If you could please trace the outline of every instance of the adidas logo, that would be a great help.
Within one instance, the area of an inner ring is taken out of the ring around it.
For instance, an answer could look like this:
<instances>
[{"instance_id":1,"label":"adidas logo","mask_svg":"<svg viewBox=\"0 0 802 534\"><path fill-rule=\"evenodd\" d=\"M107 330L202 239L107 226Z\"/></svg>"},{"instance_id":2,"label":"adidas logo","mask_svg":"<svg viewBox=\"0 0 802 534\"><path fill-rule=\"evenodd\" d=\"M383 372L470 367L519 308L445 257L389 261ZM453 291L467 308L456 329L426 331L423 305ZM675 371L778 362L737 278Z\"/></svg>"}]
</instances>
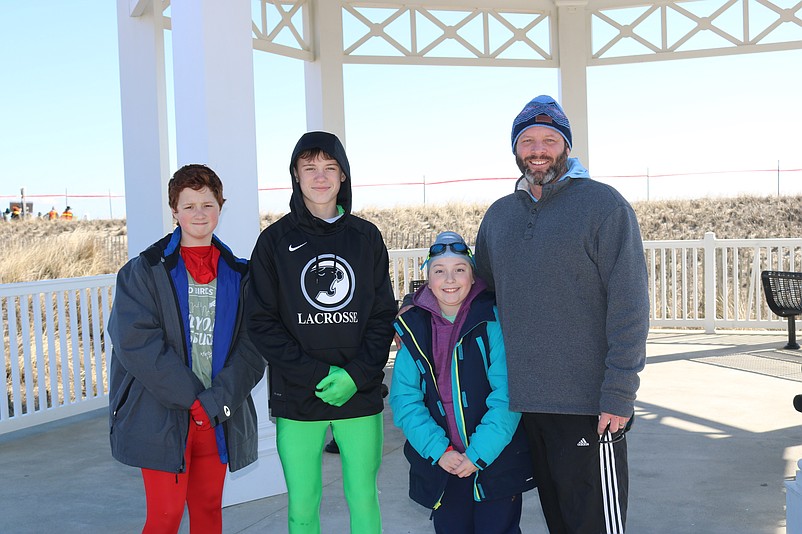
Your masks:
<instances>
[{"instance_id":1,"label":"adidas logo","mask_svg":"<svg viewBox=\"0 0 802 534\"><path fill-rule=\"evenodd\" d=\"M588 447L589 445L589 443L585 440L584 436L577 444L577 447Z\"/></svg>"}]
</instances>

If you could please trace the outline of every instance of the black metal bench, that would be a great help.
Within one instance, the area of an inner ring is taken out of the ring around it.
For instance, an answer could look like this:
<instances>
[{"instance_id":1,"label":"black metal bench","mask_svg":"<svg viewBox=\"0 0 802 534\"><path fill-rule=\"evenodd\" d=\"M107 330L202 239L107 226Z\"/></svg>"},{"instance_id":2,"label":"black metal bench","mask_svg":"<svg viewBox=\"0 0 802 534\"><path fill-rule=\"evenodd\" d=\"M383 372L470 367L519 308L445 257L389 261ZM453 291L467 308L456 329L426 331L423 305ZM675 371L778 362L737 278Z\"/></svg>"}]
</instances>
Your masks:
<instances>
[{"instance_id":1,"label":"black metal bench","mask_svg":"<svg viewBox=\"0 0 802 534\"><path fill-rule=\"evenodd\" d=\"M404 305L404 300L409 296L408 305L411 305L411 295L413 294L422 286L427 282L425 279L415 279L409 281L408 292L405 296L404 294L401 299L397 299L397 305L400 310Z\"/></svg>"},{"instance_id":2,"label":"black metal bench","mask_svg":"<svg viewBox=\"0 0 802 534\"><path fill-rule=\"evenodd\" d=\"M768 271L763 271L761 275L766 301L772 312L781 317L786 317L788 322L788 344L783 348L794 350L799 349L800 345L796 342L795 323L796 316L802 314L802 272Z\"/></svg>"}]
</instances>

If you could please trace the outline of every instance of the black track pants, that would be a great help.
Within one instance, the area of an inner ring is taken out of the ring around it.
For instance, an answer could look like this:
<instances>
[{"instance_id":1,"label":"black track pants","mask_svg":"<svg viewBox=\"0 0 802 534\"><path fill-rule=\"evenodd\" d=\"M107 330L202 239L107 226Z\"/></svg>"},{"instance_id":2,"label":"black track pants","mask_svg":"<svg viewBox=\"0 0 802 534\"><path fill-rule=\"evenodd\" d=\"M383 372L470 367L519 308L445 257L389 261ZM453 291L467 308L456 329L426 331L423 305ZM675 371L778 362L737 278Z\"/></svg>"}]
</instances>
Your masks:
<instances>
[{"instance_id":1,"label":"black track pants","mask_svg":"<svg viewBox=\"0 0 802 534\"><path fill-rule=\"evenodd\" d=\"M628 484L627 449L623 432L611 435L608 431L601 441L596 431L598 423L598 416L523 413L523 422L530 445L540 500L544 515L551 534L623 534L627 508Z\"/></svg>"}]
</instances>

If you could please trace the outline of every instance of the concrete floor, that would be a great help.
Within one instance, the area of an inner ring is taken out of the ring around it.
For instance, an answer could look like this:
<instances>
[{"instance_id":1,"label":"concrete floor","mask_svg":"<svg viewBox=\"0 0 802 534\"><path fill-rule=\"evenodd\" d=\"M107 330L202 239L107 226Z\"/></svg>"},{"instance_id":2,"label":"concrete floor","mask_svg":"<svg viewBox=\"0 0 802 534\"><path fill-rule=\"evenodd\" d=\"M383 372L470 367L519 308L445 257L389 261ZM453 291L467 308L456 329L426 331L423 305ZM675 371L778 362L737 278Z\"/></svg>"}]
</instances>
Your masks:
<instances>
[{"instance_id":1,"label":"concrete floor","mask_svg":"<svg viewBox=\"0 0 802 534\"><path fill-rule=\"evenodd\" d=\"M637 423L628 435L630 460L630 495L628 533L749 534L785 532L785 491L783 481L796 473L796 462L802 455L802 415L792 408L793 396L802 392L802 353L783 350L784 333L721 333L713 335L658 330L649 335L648 359L636 405ZM0 479L4 491L0 504L0 533L83 533L140 532L144 519L144 495L138 470L116 463L109 454L106 411L102 410L0 437ZM402 452L403 436L392 424L390 409L385 411L385 450L379 481L384 529L389 534L433 532L427 511L407 498L407 465ZM225 533L286 533L286 494L224 508ZM324 494L321 513L323 533L348 533L348 517L343 498L338 455L324 454ZM523 533L546 533L536 491L524 495ZM186 519L180 531L189 532Z\"/></svg>"}]
</instances>

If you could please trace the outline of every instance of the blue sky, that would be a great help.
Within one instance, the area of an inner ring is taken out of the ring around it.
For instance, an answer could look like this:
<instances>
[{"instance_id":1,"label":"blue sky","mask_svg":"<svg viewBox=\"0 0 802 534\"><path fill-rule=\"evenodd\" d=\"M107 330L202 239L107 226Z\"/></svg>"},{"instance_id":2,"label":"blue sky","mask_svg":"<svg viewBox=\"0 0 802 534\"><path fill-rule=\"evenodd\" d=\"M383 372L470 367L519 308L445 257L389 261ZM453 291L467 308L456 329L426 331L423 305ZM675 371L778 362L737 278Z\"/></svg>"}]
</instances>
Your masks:
<instances>
[{"instance_id":1,"label":"blue sky","mask_svg":"<svg viewBox=\"0 0 802 534\"><path fill-rule=\"evenodd\" d=\"M777 195L777 169L802 169L802 98L802 50L589 68L590 174L617 187L630 201L646 200L648 180L648 198L684 198L744 194ZM77 214L93 217L124 216L124 191L117 55L116 2L105 0L0 0L0 207L25 188L28 195L57 195L52 198L33 198L35 212L64 207L65 193ZM512 119L529 99L541 93L557 94L557 72L553 69L383 66L348 65L344 66L347 146L355 185L427 181L425 202L489 201L511 191L513 180L475 181L433 185L437 181L517 177L517 171L508 141ZM256 109L259 187L283 187L289 184L286 161L297 138L305 131L302 62L255 51ZM423 203L424 187L418 186L356 187L354 207ZM261 211L286 211L288 192L260 192ZM779 186L782 194L802 194L802 172L780 172Z\"/></svg>"}]
</instances>

